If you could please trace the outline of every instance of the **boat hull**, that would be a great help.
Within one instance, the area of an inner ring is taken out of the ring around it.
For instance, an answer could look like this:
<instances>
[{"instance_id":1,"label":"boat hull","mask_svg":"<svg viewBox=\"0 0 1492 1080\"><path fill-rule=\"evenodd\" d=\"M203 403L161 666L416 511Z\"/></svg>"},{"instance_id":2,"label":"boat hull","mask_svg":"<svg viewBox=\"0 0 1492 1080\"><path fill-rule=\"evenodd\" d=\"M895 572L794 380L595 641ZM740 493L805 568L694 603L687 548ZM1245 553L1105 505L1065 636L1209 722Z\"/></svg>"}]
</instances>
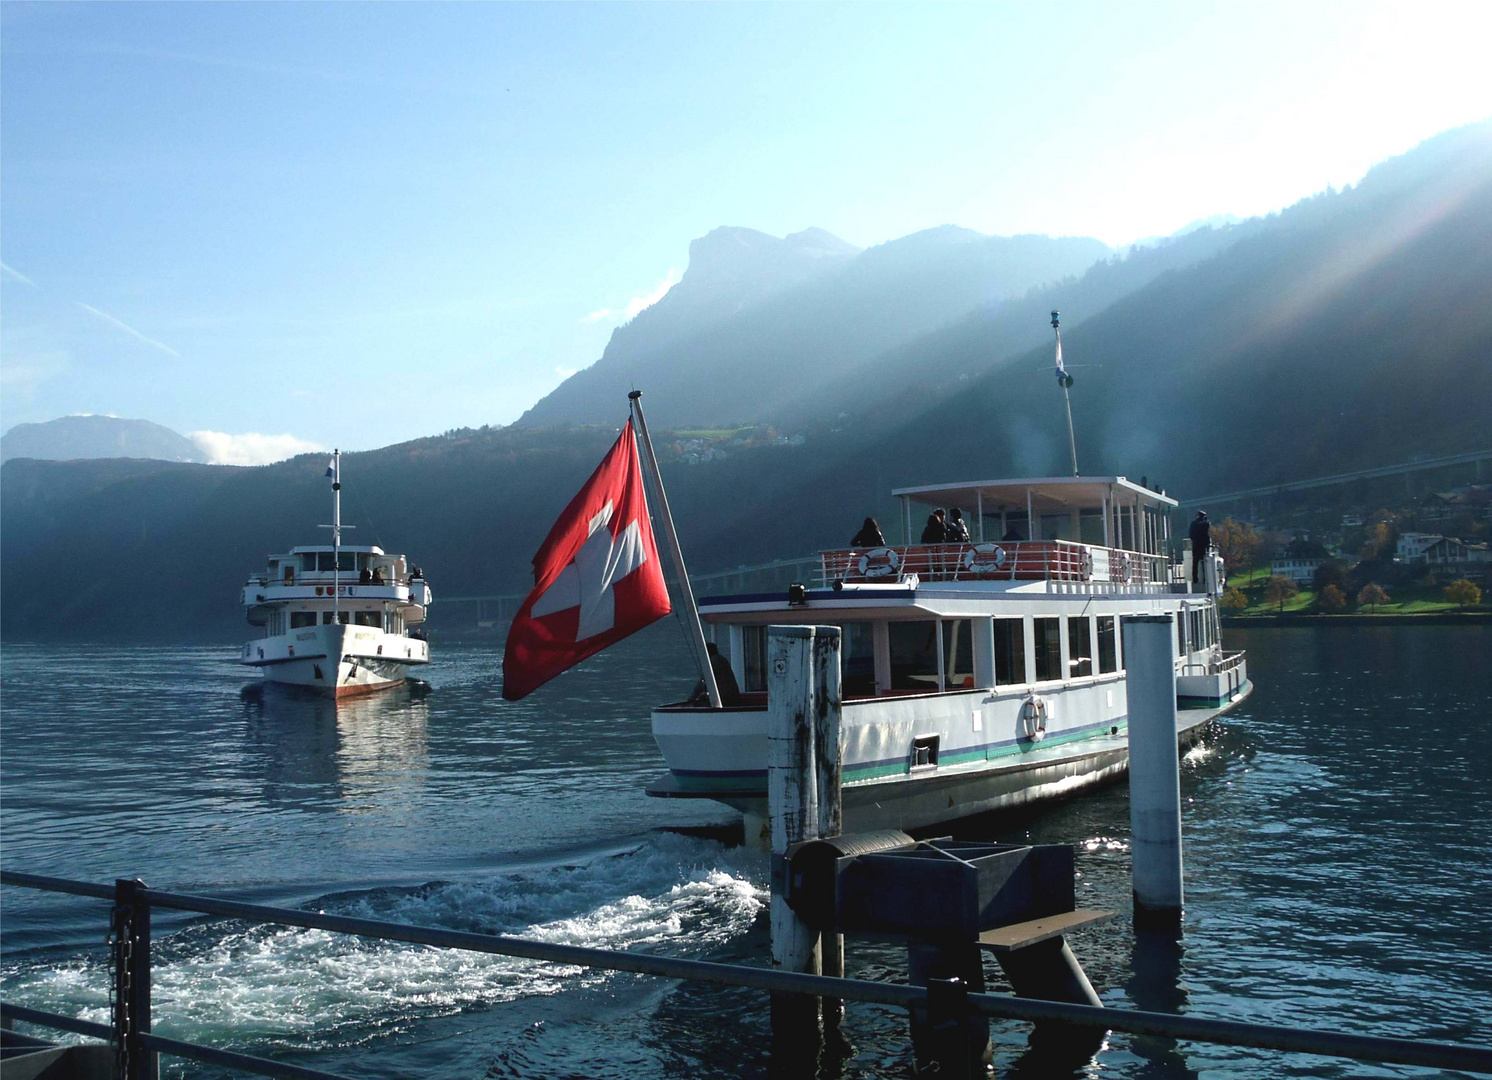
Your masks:
<instances>
[{"instance_id":1,"label":"boat hull","mask_svg":"<svg viewBox=\"0 0 1492 1080\"><path fill-rule=\"evenodd\" d=\"M878 708L881 702L848 703L845 712L845 782L842 789L845 830L922 829L977 814L1058 798L1120 778L1128 768L1127 712L1122 678L1043 691L1059 723L1037 740L1022 736L1018 709L1025 696L1019 693L1002 697L984 692L940 695ZM749 714L752 723L737 712L733 731L697 729L693 739L682 731L692 725L685 717L661 709L654 717L655 735L672 771L647 789L655 797L711 798L743 812L749 843L761 843L768 828L765 769L740 767L765 762L765 710ZM1242 671L1221 693L1223 700L1178 710L1178 741L1184 746L1196 740L1209 722L1247 697L1253 688ZM945 755L936 767L912 766L904 749L895 765L884 761L885 748L910 746L915 737L937 734ZM707 749L716 768L694 769ZM910 724L896 713L912 713Z\"/></svg>"},{"instance_id":2,"label":"boat hull","mask_svg":"<svg viewBox=\"0 0 1492 1080\"><path fill-rule=\"evenodd\" d=\"M429 662L428 643L422 640L388 633L370 626L325 625L294 630L290 633L248 642L244 647L240 662L259 671L266 681L326 696L341 698L373 693L403 685L411 670Z\"/></svg>"}]
</instances>

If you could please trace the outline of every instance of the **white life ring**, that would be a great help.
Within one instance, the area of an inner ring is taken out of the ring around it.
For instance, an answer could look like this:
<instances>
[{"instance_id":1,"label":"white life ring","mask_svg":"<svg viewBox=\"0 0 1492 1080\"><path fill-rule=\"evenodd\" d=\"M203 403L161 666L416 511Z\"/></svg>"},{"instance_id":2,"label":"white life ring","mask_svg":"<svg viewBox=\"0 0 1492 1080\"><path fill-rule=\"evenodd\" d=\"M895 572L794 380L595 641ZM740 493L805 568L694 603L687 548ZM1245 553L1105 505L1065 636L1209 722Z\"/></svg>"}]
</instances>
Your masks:
<instances>
[{"instance_id":1,"label":"white life ring","mask_svg":"<svg viewBox=\"0 0 1492 1080\"><path fill-rule=\"evenodd\" d=\"M1110 579L1115 582L1124 583L1129 581L1130 575L1130 562L1128 554L1122 551L1112 551L1110 555Z\"/></svg>"},{"instance_id":2,"label":"white life ring","mask_svg":"<svg viewBox=\"0 0 1492 1080\"><path fill-rule=\"evenodd\" d=\"M1004 548L997 544L989 543L979 543L971 546L964 551L961 561L964 569L970 573L982 575L999 572L1006 566L1007 554Z\"/></svg>"},{"instance_id":3,"label":"white life ring","mask_svg":"<svg viewBox=\"0 0 1492 1080\"><path fill-rule=\"evenodd\" d=\"M885 547L871 549L860 556L856 565L859 576L870 579L893 576L899 571L900 559L895 550Z\"/></svg>"},{"instance_id":4,"label":"white life ring","mask_svg":"<svg viewBox=\"0 0 1492 1080\"><path fill-rule=\"evenodd\" d=\"M1033 693L1026 698L1021 707L1020 716L1022 737L1034 742L1042 739L1046 732L1049 709L1047 701Z\"/></svg>"}]
</instances>

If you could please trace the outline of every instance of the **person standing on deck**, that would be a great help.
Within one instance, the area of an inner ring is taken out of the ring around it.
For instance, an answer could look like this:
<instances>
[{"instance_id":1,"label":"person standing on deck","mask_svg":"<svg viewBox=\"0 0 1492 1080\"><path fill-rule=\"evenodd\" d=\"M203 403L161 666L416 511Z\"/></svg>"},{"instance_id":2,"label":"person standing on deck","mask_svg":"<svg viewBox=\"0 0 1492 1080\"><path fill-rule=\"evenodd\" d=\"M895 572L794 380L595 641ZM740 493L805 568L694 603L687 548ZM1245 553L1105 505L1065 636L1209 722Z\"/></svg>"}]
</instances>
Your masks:
<instances>
[{"instance_id":1,"label":"person standing on deck","mask_svg":"<svg viewBox=\"0 0 1492 1080\"><path fill-rule=\"evenodd\" d=\"M738 684L728 659L721 654L715 642L707 642L706 647L708 659L717 685L722 707L728 708L740 706L741 702L741 695ZM703 678L696 685L690 699L691 704L709 706L709 698Z\"/></svg>"},{"instance_id":2,"label":"person standing on deck","mask_svg":"<svg viewBox=\"0 0 1492 1080\"><path fill-rule=\"evenodd\" d=\"M945 523L945 511L941 508L937 508L929 516L925 527L921 535L921 543L925 545L932 544L941 544L945 542L947 531Z\"/></svg>"},{"instance_id":3,"label":"person standing on deck","mask_svg":"<svg viewBox=\"0 0 1492 1080\"><path fill-rule=\"evenodd\" d=\"M949 518L946 528L945 543L968 543L971 538L968 527L959 508L955 507L950 510Z\"/></svg>"},{"instance_id":4,"label":"person standing on deck","mask_svg":"<svg viewBox=\"0 0 1492 1080\"><path fill-rule=\"evenodd\" d=\"M851 541L851 548L877 548L887 546L876 519L867 516L860 530Z\"/></svg>"},{"instance_id":5,"label":"person standing on deck","mask_svg":"<svg viewBox=\"0 0 1492 1080\"><path fill-rule=\"evenodd\" d=\"M1189 527L1189 537L1191 541L1193 558L1192 579L1194 583L1202 580L1201 568L1205 557L1210 550L1210 526L1206 511L1202 509Z\"/></svg>"}]
</instances>

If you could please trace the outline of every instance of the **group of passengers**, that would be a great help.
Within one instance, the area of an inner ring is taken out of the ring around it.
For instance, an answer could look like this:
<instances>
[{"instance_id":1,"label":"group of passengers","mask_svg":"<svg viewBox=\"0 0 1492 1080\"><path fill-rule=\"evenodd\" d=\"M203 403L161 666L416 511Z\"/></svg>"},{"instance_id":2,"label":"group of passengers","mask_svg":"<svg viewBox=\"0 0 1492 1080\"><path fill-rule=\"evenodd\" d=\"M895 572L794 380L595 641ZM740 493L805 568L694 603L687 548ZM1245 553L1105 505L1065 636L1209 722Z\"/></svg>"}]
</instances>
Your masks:
<instances>
[{"instance_id":1,"label":"group of passengers","mask_svg":"<svg viewBox=\"0 0 1492 1080\"><path fill-rule=\"evenodd\" d=\"M971 533L959 507L953 507L947 511L938 507L930 514L919 542L924 545L959 544L971 542ZM874 518L868 516L850 544L851 548L873 548L887 546L879 525ZM1018 541L1024 539L1013 526L1002 539L1006 541Z\"/></svg>"}]
</instances>

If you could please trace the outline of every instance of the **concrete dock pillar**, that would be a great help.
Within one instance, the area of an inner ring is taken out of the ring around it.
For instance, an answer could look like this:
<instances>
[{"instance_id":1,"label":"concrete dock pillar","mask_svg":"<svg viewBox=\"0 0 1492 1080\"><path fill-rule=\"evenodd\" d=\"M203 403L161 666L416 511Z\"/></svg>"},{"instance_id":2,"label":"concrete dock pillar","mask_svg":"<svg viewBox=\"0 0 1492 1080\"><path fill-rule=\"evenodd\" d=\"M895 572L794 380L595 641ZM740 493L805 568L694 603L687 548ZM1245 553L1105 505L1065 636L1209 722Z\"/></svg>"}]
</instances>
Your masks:
<instances>
[{"instance_id":1,"label":"concrete dock pillar","mask_svg":"<svg viewBox=\"0 0 1492 1080\"><path fill-rule=\"evenodd\" d=\"M842 697L841 630L833 626L816 626L812 647L814 727L814 760L818 817L816 835L820 837L840 836L843 830L842 781ZM820 944L822 974L842 977L844 973L844 941L842 933L822 933ZM837 998L823 998L820 1003L825 1042L832 1048L845 1051L839 1031L844 1012L844 1002Z\"/></svg>"},{"instance_id":2,"label":"concrete dock pillar","mask_svg":"<svg viewBox=\"0 0 1492 1080\"><path fill-rule=\"evenodd\" d=\"M1158 928L1180 926L1184 903L1176 694L1174 618L1169 615L1124 616L1121 621L1127 684L1132 873L1135 925Z\"/></svg>"},{"instance_id":3,"label":"concrete dock pillar","mask_svg":"<svg viewBox=\"0 0 1492 1080\"><path fill-rule=\"evenodd\" d=\"M767 632L768 746L768 800L771 836L772 884L770 911L772 966L786 971L822 974L821 936L790 908L786 899L786 852L791 845L817 836L820 823L818 792L817 714L818 708L814 659L816 634L813 626L771 626ZM821 1049L819 999L800 994L772 994L771 1012L774 1075L813 1075Z\"/></svg>"}]
</instances>

